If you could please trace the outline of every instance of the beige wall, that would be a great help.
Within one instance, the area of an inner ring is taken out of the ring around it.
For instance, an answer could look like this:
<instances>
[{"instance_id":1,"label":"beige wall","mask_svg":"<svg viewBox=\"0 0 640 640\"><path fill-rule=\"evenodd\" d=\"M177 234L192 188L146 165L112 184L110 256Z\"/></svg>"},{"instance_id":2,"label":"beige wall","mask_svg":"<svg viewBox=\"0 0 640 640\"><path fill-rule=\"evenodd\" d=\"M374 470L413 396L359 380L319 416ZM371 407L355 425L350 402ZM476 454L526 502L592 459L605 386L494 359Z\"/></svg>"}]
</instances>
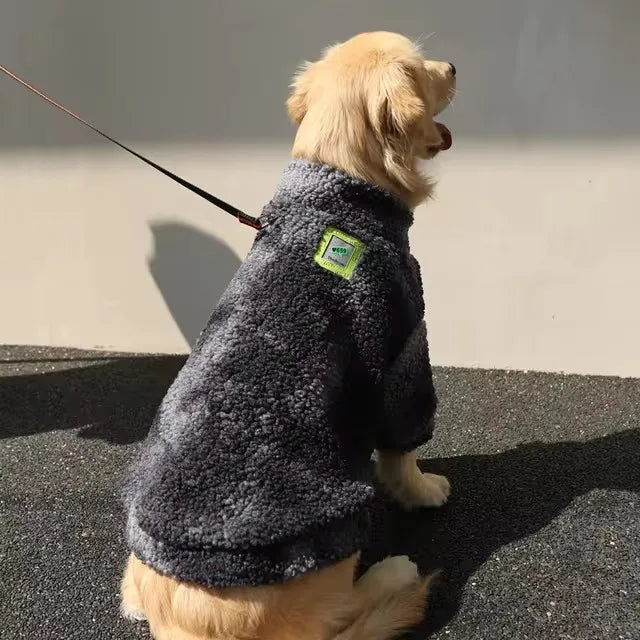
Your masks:
<instances>
[{"instance_id":1,"label":"beige wall","mask_svg":"<svg viewBox=\"0 0 640 640\"><path fill-rule=\"evenodd\" d=\"M438 364L640 375L640 267L638 203L640 196L640 8L634 0L537 0L361 2L338 3L159 1L3 0L0 10L0 62L23 74L92 120L177 171L250 212L257 212L270 196L285 163L292 132L283 110L289 76L301 58L315 58L323 46L362 30L386 28L424 37L432 56L454 60L459 70L460 98L444 119L455 132L454 148L433 166L440 179L437 201L419 211L411 239L425 276L433 360ZM11 82L0 77L0 342L105 347L136 351L186 351L251 242L253 233L120 151L112 149Z\"/></svg>"}]
</instances>

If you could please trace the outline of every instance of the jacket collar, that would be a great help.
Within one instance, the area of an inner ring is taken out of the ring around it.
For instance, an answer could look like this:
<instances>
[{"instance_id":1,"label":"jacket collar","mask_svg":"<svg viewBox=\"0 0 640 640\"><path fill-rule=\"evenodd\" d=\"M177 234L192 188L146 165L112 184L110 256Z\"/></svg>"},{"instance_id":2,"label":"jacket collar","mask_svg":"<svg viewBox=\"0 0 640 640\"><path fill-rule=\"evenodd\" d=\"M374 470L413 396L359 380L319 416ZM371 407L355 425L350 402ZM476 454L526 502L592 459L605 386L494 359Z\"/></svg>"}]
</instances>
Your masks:
<instances>
[{"instance_id":1,"label":"jacket collar","mask_svg":"<svg viewBox=\"0 0 640 640\"><path fill-rule=\"evenodd\" d=\"M413 212L391 194L361 180L354 178L339 170L329 166L301 160L293 160L284 173L274 196L264 209L260 221L266 225L283 216L293 215L298 216L329 214L334 221L353 228L363 226L374 232L393 240L403 240L408 238L408 230L413 222Z\"/></svg>"}]
</instances>

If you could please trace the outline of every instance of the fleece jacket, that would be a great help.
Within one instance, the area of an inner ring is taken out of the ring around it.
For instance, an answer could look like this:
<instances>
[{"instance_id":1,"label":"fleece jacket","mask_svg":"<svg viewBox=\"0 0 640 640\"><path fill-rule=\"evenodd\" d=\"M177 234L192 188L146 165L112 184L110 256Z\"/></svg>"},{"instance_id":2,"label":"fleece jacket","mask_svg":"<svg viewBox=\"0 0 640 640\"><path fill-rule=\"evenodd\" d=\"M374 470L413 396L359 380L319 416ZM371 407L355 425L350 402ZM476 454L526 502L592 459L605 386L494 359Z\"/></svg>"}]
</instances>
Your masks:
<instances>
[{"instance_id":1,"label":"fleece jacket","mask_svg":"<svg viewBox=\"0 0 640 640\"><path fill-rule=\"evenodd\" d=\"M293 160L261 218L263 224L249 253L219 301L187 361L162 401L139 459L134 464L124 493L128 511L127 537L131 549L142 561L164 574L212 588L280 583L343 559L367 545L368 507L374 493L370 463L373 450L410 451L430 438L436 404L425 329L423 291L418 263L410 253L408 233L414 214L391 195L328 166Z\"/></svg>"}]
</instances>

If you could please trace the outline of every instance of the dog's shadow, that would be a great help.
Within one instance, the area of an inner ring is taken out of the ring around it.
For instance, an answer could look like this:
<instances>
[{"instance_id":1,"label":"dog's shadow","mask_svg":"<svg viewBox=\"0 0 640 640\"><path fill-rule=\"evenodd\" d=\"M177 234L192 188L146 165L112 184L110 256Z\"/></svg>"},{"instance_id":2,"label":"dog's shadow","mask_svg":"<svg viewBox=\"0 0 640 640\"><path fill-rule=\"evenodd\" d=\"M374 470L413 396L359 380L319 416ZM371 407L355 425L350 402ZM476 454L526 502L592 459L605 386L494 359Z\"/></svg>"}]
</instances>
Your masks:
<instances>
[{"instance_id":1,"label":"dog's shadow","mask_svg":"<svg viewBox=\"0 0 640 640\"><path fill-rule=\"evenodd\" d=\"M194 345L209 316L241 263L240 259L232 249L223 241L194 227L177 222L153 223L150 228L154 241L154 251L148 262L150 271L177 325L190 347Z\"/></svg>"},{"instance_id":2,"label":"dog's shadow","mask_svg":"<svg viewBox=\"0 0 640 640\"><path fill-rule=\"evenodd\" d=\"M382 499L373 511L374 534L371 547L364 556L365 567L387 555L411 555L425 573L442 568L443 577L433 593L420 637L440 629L450 621L459 609L463 589L469 577L500 547L535 533L553 520L577 497L594 489L640 491L640 429L633 429L585 442L529 443L495 455L470 455L421 461L421 465L427 471L445 474L451 481L455 493L450 503L442 508L406 514Z\"/></svg>"},{"instance_id":3,"label":"dog's shadow","mask_svg":"<svg viewBox=\"0 0 640 640\"><path fill-rule=\"evenodd\" d=\"M48 431L77 429L79 437L90 439L101 439L114 444L131 444L145 438L157 407L170 384L184 363L186 356L134 356L88 353L85 362L69 360L69 367L47 372L0 377L0 439L40 434ZM24 362L33 366L38 360ZM53 361L44 359L43 366Z\"/></svg>"}]
</instances>

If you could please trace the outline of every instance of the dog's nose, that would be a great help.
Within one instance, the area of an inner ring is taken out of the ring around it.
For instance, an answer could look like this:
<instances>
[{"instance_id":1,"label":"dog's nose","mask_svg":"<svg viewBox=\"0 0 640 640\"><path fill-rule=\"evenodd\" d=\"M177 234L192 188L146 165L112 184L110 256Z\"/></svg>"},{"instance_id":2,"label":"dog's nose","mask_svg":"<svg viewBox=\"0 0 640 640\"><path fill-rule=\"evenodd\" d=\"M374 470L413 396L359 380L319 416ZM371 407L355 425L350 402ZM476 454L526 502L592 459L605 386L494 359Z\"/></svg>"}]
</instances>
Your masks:
<instances>
[{"instance_id":1,"label":"dog's nose","mask_svg":"<svg viewBox=\"0 0 640 640\"><path fill-rule=\"evenodd\" d=\"M455 77L457 72L456 68L454 64L449 62L449 67L451 75Z\"/></svg>"}]
</instances>

